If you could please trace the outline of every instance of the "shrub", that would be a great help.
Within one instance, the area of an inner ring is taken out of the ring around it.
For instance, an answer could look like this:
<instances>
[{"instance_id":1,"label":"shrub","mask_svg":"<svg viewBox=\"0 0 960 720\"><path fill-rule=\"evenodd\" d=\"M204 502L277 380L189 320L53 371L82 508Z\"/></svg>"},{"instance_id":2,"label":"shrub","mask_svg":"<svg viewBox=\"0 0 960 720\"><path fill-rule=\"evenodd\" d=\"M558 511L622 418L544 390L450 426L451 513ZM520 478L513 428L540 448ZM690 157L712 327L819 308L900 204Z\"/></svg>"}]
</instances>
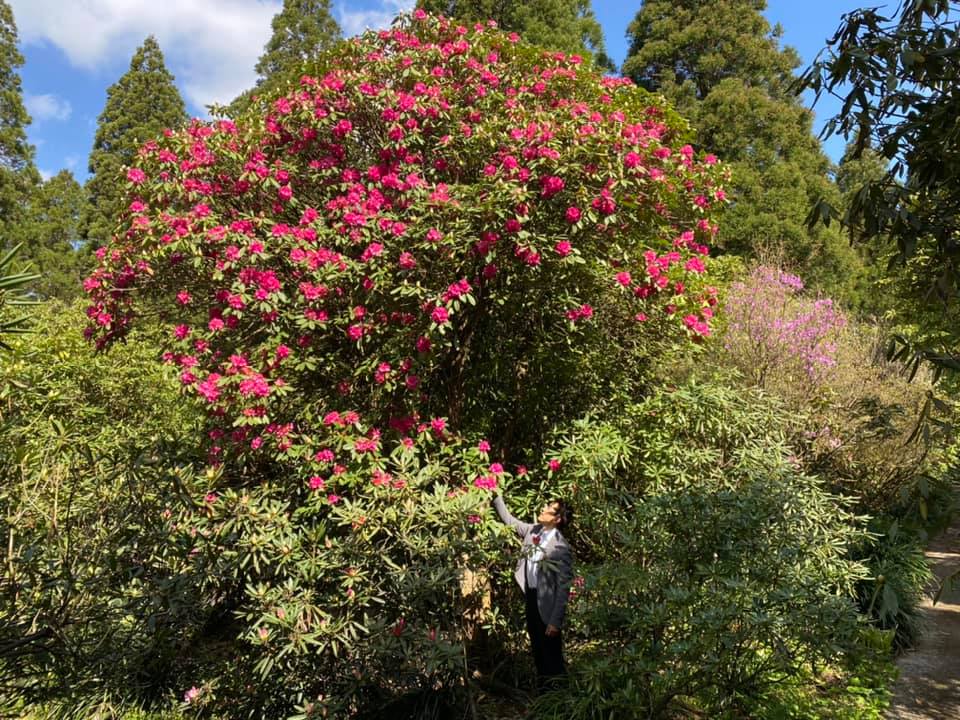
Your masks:
<instances>
[{"instance_id":1,"label":"shrub","mask_svg":"<svg viewBox=\"0 0 960 720\"><path fill-rule=\"evenodd\" d=\"M911 645L917 634L917 605L929 581L922 550L929 534L945 527L956 507L950 469L956 464L956 443L945 433L922 433L924 407L937 402L936 422L949 423L956 410L953 402L933 398L930 373L911 374L908 367L886 358L884 329L859 320L843 321L839 312L834 323L809 323L811 303L800 292L802 281L775 268L756 268L744 282L731 284L727 301L729 327L724 336L727 362L740 369L751 384L759 384L785 401L792 418L790 435L804 469L823 478L830 489L854 501L856 510L871 515L875 535L855 548L855 556L863 559L872 574L857 585L861 609L881 628L895 630L894 647ZM787 328L805 328L796 358L781 338ZM798 357L814 358L819 351L822 360L816 373L799 372Z\"/></svg>"},{"instance_id":2,"label":"shrub","mask_svg":"<svg viewBox=\"0 0 960 720\"><path fill-rule=\"evenodd\" d=\"M29 318L36 331L10 340L12 350L0 368L0 474L0 530L4 571L0 576L0 710L14 713L20 701L87 703L110 687L111 697L136 698L146 685L162 687L182 639L180 632L195 616L196 598L168 570L168 555L179 550L169 544L165 515L180 504L179 494L194 491L181 467L202 458L196 436L201 424L198 410L180 399L176 377L157 362L156 345L145 331L136 331L112 353L90 357L81 335L86 319L81 306L39 305Z\"/></svg>"},{"instance_id":3,"label":"shrub","mask_svg":"<svg viewBox=\"0 0 960 720\"><path fill-rule=\"evenodd\" d=\"M782 398L793 413L792 434L805 468L825 478L837 492L856 498L861 508L873 514L908 511L908 507L925 505L930 493L924 488L951 463L956 451L941 438L935 442L915 442L920 414L931 388L928 376L909 377L902 364L885 359L883 328L847 319L829 298L809 299L802 294L803 280L777 269L764 266L754 269L745 280L731 284L724 308L728 325L723 336L726 362L741 371L749 384L760 386ZM949 402L938 401L946 417L953 411Z\"/></svg>"},{"instance_id":4,"label":"shrub","mask_svg":"<svg viewBox=\"0 0 960 720\"><path fill-rule=\"evenodd\" d=\"M870 577L861 583L858 589L861 608L880 628L893 631L894 648L901 650L911 647L919 637L923 628L919 607L925 593L931 586L935 579L924 553L925 544L914 531L902 530L897 522L884 518L873 523L877 533L860 552L870 572Z\"/></svg>"},{"instance_id":5,"label":"shrub","mask_svg":"<svg viewBox=\"0 0 960 720\"><path fill-rule=\"evenodd\" d=\"M865 537L861 522L815 478L803 474L787 443L783 407L771 398L721 382L692 381L672 390L663 390L629 409L619 424L580 424L564 437L558 456L566 469L555 490L572 495L581 509L577 544L589 549L579 570L586 579L572 605L572 628L582 642L569 689L538 702L543 718L667 717L685 707L696 707L711 717L750 706L779 682L798 681L855 649L859 635L854 586L866 576L863 566L847 558L851 548Z\"/></svg>"},{"instance_id":6,"label":"shrub","mask_svg":"<svg viewBox=\"0 0 960 720\"><path fill-rule=\"evenodd\" d=\"M601 77L578 67L578 58L542 52L488 27L464 28L419 13L384 31L342 44L305 75L298 90L263 102L237 121L204 122L146 145L128 174L129 210L86 287L91 296L89 336L103 349L128 333L137 314L155 313L166 326L165 358L178 371L184 392L206 410L210 471L196 476L193 496L168 518L176 552L167 557L169 573L199 593L202 621L180 629L193 661L182 666L179 693L190 708L213 714L362 714L373 707L426 715L468 700L473 687L466 655L464 613L478 601L459 580L494 557L485 511L490 491L517 470L519 486L531 487L546 475L546 432L640 385L656 347L705 338L716 300L705 273L706 245L718 229L711 215L723 196L716 160L683 144L687 126L657 99L621 80Z\"/></svg>"},{"instance_id":7,"label":"shrub","mask_svg":"<svg viewBox=\"0 0 960 720\"><path fill-rule=\"evenodd\" d=\"M846 326L846 318L829 298L808 299L800 293L805 286L800 278L777 268L762 265L754 268L746 279L732 284L724 308L727 324L725 347L732 363L757 385L763 388L770 379L780 383L786 381L813 389L819 386L836 363L835 355L838 333Z\"/></svg>"}]
</instances>

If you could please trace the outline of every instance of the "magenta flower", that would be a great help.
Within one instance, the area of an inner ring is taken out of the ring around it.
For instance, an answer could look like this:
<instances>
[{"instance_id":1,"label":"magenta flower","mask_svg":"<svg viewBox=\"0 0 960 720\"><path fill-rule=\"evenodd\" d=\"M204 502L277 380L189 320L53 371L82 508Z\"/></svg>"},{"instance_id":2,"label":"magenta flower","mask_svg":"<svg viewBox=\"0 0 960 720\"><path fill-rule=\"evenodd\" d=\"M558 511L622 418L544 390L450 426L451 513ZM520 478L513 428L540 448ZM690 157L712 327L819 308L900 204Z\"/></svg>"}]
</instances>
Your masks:
<instances>
[{"instance_id":1,"label":"magenta flower","mask_svg":"<svg viewBox=\"0 0 960 720\"><path fill-rule=\"evenodd\" d=\"M549 198L557 194L563 190L565 186L565 182L562 178L555 176L549 176L543 178L541 181L541 196L544 198Z\"/></svg>"},{"instance_id":2,"label":"magenta flower","mask_svg":"<svg viewBox=\"0 0 960 720\"><path fill-rule=\"evenodd\" d=\"M483 476L478 476L474 481L474 486L481 489L493 490L497 488L498 483L496 477L492 475L487 475Z\"/></svg>"}]
</instances>

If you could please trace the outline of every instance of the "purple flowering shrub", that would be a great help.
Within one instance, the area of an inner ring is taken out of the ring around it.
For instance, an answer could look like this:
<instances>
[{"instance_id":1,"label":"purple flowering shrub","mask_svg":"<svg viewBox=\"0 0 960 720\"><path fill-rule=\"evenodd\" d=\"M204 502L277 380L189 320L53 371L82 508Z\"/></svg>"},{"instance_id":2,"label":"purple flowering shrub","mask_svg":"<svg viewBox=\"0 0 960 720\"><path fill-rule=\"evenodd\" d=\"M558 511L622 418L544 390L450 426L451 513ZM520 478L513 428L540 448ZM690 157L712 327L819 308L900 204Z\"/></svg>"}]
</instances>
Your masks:
<instances>
[{"instance_id":1,"label":"purple flowering shrub","mask_svg":"<svg viewBox=\"0 0 960 720\"><path fill-rule=\"evenodd\" d=\"M793 442L798 461L809 471L823 476L836 491L855 497L862 508L873 513L888 512L909 497L923 507L920 491L925 477L949 451L911 442L918 415L927 398L930 380L921 374L910 382L903 366L884 358L882 329L850 318L829 298L806 296L802 279L772 266L757 266L743 279L730 285L724 305L727 328L723 338L726 361L739 370L750 383L780 396L792 418Z\"/></svg>"},{"instance_id":2,"label":"purple flowering shrub","mask_svg":"<svg viewBox=\"0 0 960 720\"><path fill-rule=\"evenodd\" d=\"M837 341L847 322L846 317L830 298L809 298L803 294L804 284L799 277L776 268L762 265L755 268L746 279L734 283L730 286L724 310L728 322L724 346L733 365L737 367L756 385L764 388L774 375L802 378L812 388L825 381L836 364Z\"/></svg>"}]
</instances>

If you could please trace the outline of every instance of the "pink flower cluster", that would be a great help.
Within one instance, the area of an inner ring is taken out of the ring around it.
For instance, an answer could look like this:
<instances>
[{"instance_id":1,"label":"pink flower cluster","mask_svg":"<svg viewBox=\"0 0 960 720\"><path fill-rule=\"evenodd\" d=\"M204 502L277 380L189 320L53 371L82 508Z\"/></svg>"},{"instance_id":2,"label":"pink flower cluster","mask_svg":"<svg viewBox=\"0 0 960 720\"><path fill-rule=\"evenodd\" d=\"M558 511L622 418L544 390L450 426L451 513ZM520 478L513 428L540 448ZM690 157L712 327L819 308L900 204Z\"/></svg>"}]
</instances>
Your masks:
<instances>
[{"instance_id":1,"label":"pink flower cluster","mask_svg":"<svg viewBox=\"0 0 960 720\"><path fill-rule=\"evenodd\" d=\"M724 309L729 323L724 347L749 376L762 385L772 372L799 370L813 383L821 382L836 363L837 336L846 325L846 318L830 298L808 298L803 295L804 284L798 276L768 266L759 266L753 270L746 280L733 284Z\"/></svg>"}]
</instances>

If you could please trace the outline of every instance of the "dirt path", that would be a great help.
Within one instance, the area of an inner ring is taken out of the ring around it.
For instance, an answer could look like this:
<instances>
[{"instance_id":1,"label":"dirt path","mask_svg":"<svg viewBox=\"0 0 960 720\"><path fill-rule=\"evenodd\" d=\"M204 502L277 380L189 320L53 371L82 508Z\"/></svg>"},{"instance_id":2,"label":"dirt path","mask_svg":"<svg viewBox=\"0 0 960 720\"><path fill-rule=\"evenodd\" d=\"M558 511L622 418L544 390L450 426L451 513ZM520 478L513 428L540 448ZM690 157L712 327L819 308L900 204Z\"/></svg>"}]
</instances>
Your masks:
<instances>
[{"instance_id":1,"label":"dirt path","mask_svg":"<svg viewBox=\"0 0 960 720\"><path fill-rule=\"evenodd\" d=\"M944 594L935 606L932 602L932 591L924 601L921 609L926 622L925 631L916 649L903 655L898 662L900 670L887 720L960 720L960 587L954 587ZM932 543L926 553L937 577L941 578L960 569L960 523L956 523Z\"/></svg>"}]
</instances>

